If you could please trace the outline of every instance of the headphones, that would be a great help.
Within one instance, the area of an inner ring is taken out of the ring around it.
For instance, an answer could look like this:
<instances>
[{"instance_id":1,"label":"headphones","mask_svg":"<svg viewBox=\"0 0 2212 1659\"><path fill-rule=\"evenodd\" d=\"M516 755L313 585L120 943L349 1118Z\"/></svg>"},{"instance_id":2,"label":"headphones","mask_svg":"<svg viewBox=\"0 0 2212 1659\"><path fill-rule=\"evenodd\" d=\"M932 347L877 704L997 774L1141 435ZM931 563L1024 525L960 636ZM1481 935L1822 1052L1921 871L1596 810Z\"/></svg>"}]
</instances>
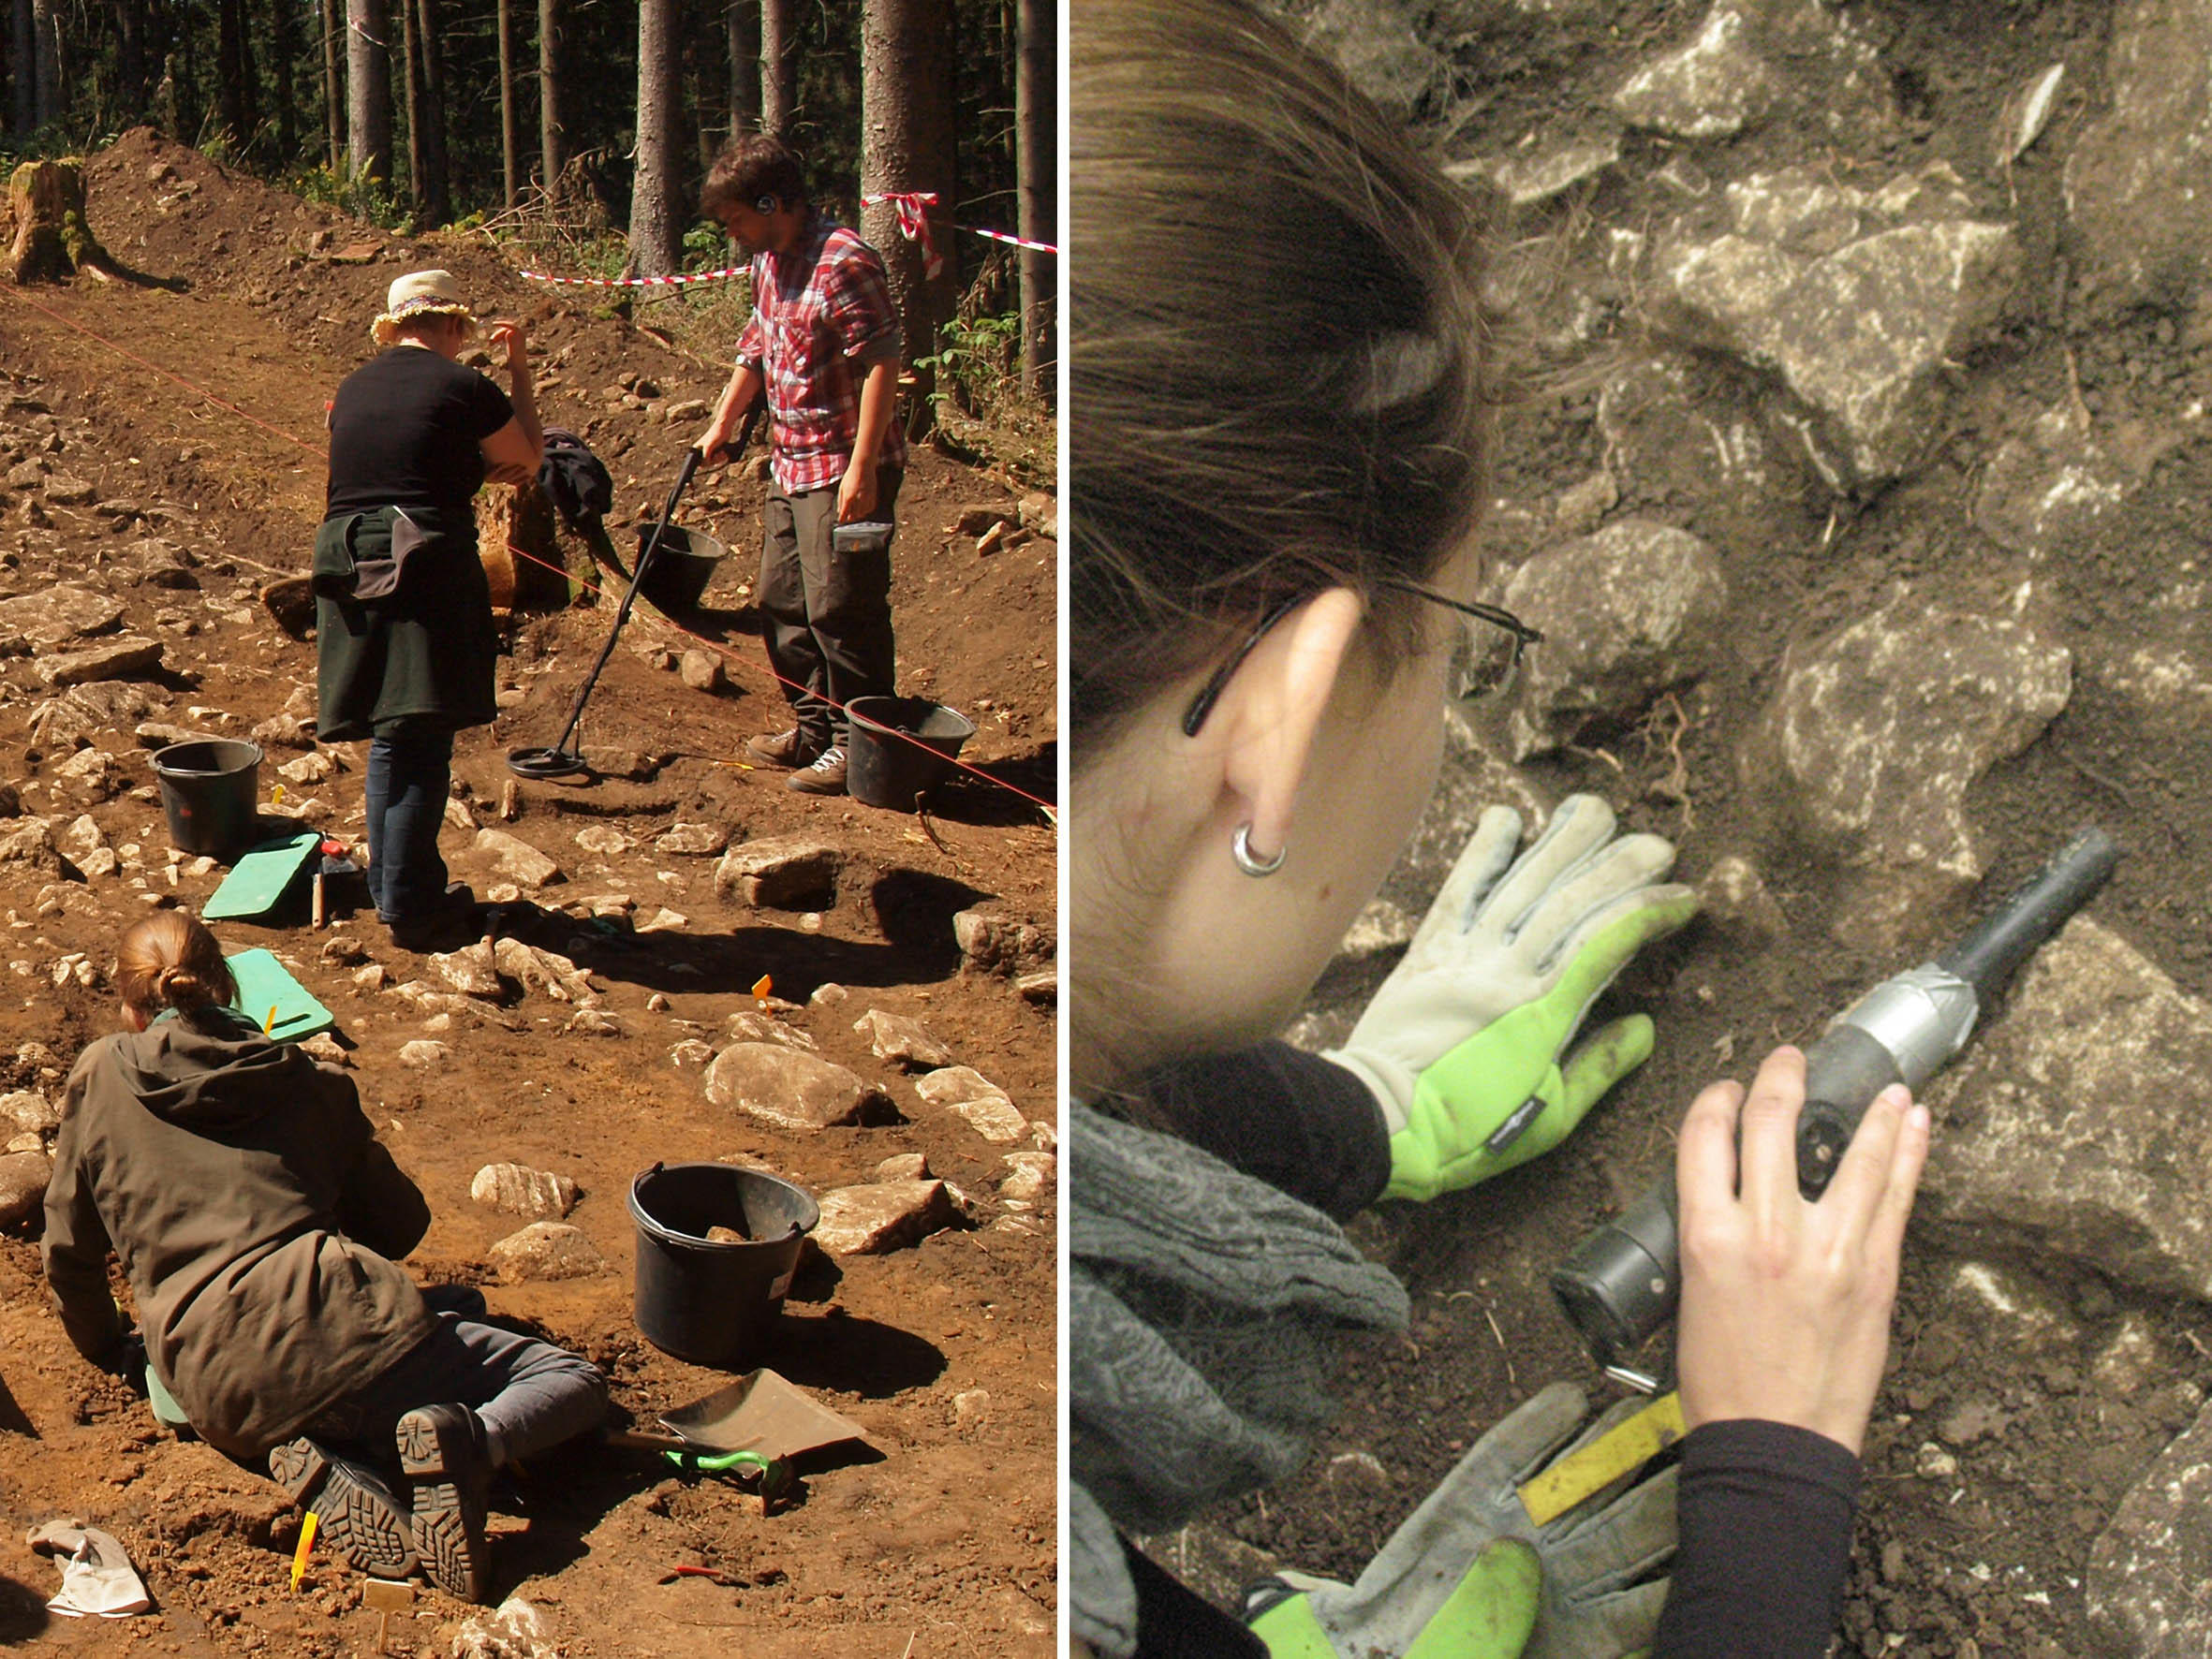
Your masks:
<instances>
[{"instance_id":1,"label":"headphones","mask_svg":"<svg viewBox=\"0 0 2212 1659\"><path fill-rule=\"evenodd\" d=\"M763 194L757 198L754 204L755 211L763 215L772 214L781 207L780 199L775 196L771 194Z\"/></svg>"}]
</instances>

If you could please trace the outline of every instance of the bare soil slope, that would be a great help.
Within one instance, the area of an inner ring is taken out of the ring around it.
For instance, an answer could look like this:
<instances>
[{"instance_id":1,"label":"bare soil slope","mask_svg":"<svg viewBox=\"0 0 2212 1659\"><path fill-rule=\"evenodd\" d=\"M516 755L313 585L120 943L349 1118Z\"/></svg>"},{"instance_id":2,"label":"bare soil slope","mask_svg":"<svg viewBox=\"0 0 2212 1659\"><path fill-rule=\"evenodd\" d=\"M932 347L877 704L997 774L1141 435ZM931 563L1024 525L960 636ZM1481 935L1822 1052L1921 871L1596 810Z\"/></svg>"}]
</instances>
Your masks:
<instances>
[{"instance_id":1,"label":"bare soil slope","mask_svg":"<svg viewBox=\"0 0 2212 1659\"><path fill-rule=\"evenodd\" d=\"M504 926L587 970L607 1035L586 1035L545 991L422 1008L356 976L448 988L364 916L317 935L301 916L219 930L229 948L267 945L337 1014L364 1104L436 1214L413 1267L425 1279L485 1284L494 1313L589 1354L641 1423L725 1380L646 1345L631 1319L629 1180L659 1160L757 1160L816 1192L871 1180L885 1158L918 1152L965 1200L956 1224L893 1253L818 1260L801 1273L772 1364L867 1429L876 1453L828 1457L774 1516L724 1482L682 1483L641 1455L582 1447L531 1471L496 1502L495 1588L537 1601L566 1653L1010 1655L1049 1652L1054 1564L1054 1197L1001 1198L1010 1147L926 1102L852 1025L870 1007L914 1016L1034 1119L1054 1122L1054 1011L997 975L964 970L951 916L971 907L1049 927L1054 922L1055 835L1035 804L982 777L948 785L927 820L796 796L742 764L744 737L784 724L746 605L763 485L735 470L701 477L681 517L734 548L684 631L641 604L584 717L584 749L634 774L581 787L522 783L513 822L499 816L510 747L552 741L613 615L611 601L520 624L497 727L463 735L447 857L482 897L499 883L463 821L510 831L552 857L566 875L507 911ZM302 573L322 501L322 413L335 384L373 351L365 330L392 275L430 264L456 271L482 314L527 316L544 373L546 421L584 433L616 477L615 545L634 555L632 522L657 513L699 420L660 412L717 392L724 373L603 312L602 295L523 282L481 239L395 237L305 204L140 131L88 163L93 223L116 257L148 280L0 293L0 448L24 475L1 491L0 595L76 583L121 600L125 626L166 646L146 705L79 739L115 757L105 769L31 719L52 697L30 657L0 672L0 771L58 832L85 813L120 864L85 881L32 861L0 864L15 1000L0 1012L0 1083L52 1093L81 1044L112 1026L112 940L154 898L200 903L223 874L172 859L136 720L241 735L275 715L312 713L313 646L286 637L253 597L272 575ZM0 1445L0 1639L111 1646L122 1632L47 1616L54 1571L19 1542L37 1520L75 1512L122 1536L155 1593L157 1614L127 1627L134 1652L363 1652L376 1628L354 1578L318 1555L296 1594L287 1585L297 1525L269 1484L155 1431L142 1405L76 1358L46 1307L36 1246L21 1228L0 1242L0 1373L14 1402ZM901 503L895 595L904 683L975 715L969 760L1040 800L1053 791L1054 543L1036 538L986 556L951 528L968 508L1015 509L1002 482L918 450ZM889 1095L898 1121L799 1135L707 1104L694 1041L717 1049L766 975L787 1021ZM606 1257L603 1270L556 1282L497 1283L485 1252L524 1222L470 1201L474 1172L506 1159L574 1177L584 1196L569 1219ZM654 847L676 822L710 825L739 840L799 834L833 843L844 859L835 903L814 913L747 909L716 895L713 859ZM335 775L285 786L308 823L358 841L361 754L335 749ZM393 1626L393 1651L447 1652L463 1608L429 1590ZM671 653L720 650L730 683L711 694L682 683ZM450 1050L435 1070L403 1067L401 1045L427 1036ZM298 749L273 747L260 777L265 800Z\"/></svg>"}]
</instances>

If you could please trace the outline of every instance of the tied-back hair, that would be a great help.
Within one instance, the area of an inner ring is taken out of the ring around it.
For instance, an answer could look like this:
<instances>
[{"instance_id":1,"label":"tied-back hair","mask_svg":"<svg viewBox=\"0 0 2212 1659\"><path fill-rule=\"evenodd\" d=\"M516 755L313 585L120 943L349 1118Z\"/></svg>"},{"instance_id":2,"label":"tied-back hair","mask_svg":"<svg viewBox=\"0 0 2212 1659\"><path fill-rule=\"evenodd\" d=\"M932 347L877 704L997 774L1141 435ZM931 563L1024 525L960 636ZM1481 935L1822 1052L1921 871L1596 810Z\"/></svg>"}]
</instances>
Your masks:
<instances>
[{"instance_id":1,"label":"tied-back hair","mask_svg":"<svg viewBox=\"0 0 2212 1659\"><path fill-rule=\"evenodd\" d=\"M235 1003L237 983L214 936L203 924L182 911L163 910L142 919L126 930L120 941L116 976L118 992L130 1007L150 1017L170 1008L186 1017Z\"/></svg>"},{"instance_id":2,"label":"tied-back hair","mask_svg":"<svg viewBox=\"0 0 2212 1659\"><path fill-rule=\"evenodd\" d=\"M1491 396L1482 232L1473 209L1340 74L1241 0L1077 0L1070 31L1070 282L1069 479L1075 530L1070 578L1070 715L1078 759L1146 694L1194 670L1277 604L1344 584L1368 599L1370 643L1387 668L1413 645L1415 600L1376 587L1378 577L1424 580L1469 533L1487 477Z\"/></svg>"}]
</instances>

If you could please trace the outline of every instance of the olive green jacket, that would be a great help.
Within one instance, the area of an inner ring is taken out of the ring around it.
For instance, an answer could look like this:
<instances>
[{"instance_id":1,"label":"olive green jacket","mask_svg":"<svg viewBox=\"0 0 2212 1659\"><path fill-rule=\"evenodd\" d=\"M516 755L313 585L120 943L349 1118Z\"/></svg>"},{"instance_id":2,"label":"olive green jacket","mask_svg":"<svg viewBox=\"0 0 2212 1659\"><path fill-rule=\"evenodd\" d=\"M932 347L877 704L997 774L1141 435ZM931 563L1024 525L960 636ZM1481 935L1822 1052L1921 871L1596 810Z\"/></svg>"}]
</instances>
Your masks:
<instances>
[{"instance_id":1,"label":"olive green jacket","mask_svg":"<svg viewBox=\"0 0 2212 1659\"><path fill-rule=\"evenodd\" d=\"M496 716L494 672L497 646L487 579L477 552L474 521L450 525L386 507L374 512L344 513L326 520L317 533L312 567L317 611L318 739L327 741L357 741L413 722L453 729L490 723Z\"/></svg>"}]
</instances>

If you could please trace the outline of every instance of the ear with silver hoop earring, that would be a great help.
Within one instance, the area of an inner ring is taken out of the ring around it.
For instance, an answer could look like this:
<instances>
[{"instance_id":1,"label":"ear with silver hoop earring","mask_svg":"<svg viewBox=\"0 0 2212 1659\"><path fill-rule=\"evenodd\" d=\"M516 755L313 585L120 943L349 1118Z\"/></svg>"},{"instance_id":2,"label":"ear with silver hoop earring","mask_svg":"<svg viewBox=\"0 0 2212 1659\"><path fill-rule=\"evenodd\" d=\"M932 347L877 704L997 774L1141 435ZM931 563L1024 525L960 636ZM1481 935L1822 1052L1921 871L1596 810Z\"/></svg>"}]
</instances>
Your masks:
<instances>
[{"instance_id":1,"label":"ear with silver hoop earring","mask_svg":"<svg viewBox=\"0 0 2212 1659\"><path fill-rule=\"evenodd\" d=\"M1261 858L1254 853L1251 843L1252 823L1246 821L1239 826L1233 834L1231 849L1232 858L1238 869L1247 876L1265 877L1279 870L1287 856L1287 844L1271 857Z\"/></svg>"}]
</instances>

